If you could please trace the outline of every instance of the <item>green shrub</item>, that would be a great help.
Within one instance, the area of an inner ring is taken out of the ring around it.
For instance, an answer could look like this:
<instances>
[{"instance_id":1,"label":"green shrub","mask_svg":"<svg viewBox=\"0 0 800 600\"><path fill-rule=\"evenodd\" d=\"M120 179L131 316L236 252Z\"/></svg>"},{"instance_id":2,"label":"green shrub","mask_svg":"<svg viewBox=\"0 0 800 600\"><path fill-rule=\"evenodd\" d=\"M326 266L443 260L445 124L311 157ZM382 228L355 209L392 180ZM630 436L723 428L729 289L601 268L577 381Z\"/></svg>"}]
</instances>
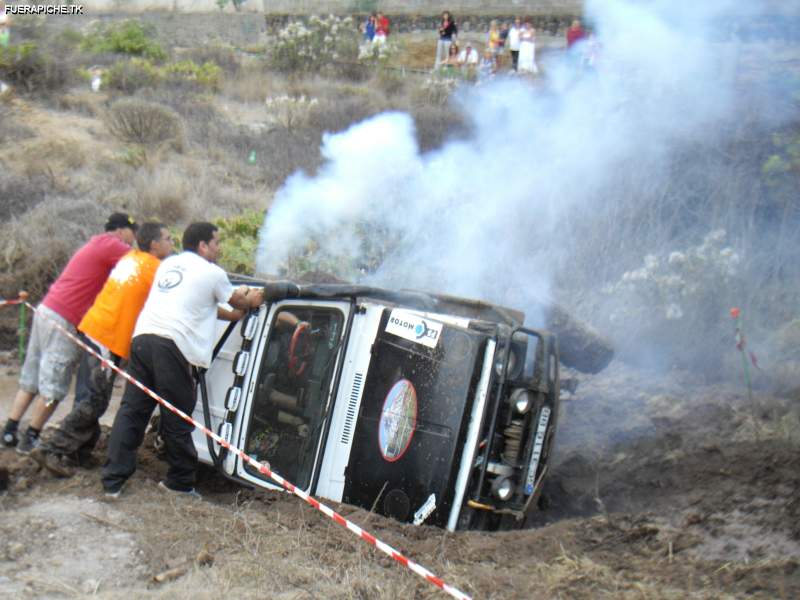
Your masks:
<instances>
[{"instance_id":1,"label":"green shrub","mask_svg":"<svg viewBox=\"0 0 800 600\"><path fill-rule=\"evenodd\" d=\"M220 67L225 73L232 74L236 74L241 70L242 66L239 56L234 48L217 44L189 49L182 52L181 57L185 60L189 60L201 65L205 63L212 63Z\"/></svg>"},{"instance_id":2,"label":"green shrub","mask_svg":"<svg viewBox=\"0 0 800 600\"><path fill-rule=\"evenodd\" d=\"M83 34L71 28L66 28L59 32L56 36L59 42L67 46L76 47L80 46L84 39Z\"/></svg>"},{"instance_id":3,"label":"green shrub","mask_svg":"<svg viewBox=\"0 0 800 600\"><path fill-rule=\"evenodd\" d=\"M227 271L243 274L253 274L255 270L255 258L258 245L258 237L259 231L264 221L264 213L260 211L251 211L235 217L217 219L213 223L218 226L223 248L222 256L218 263Z\"/></svg>"},{"instance_id":4,"label":"green shrub","mask_svg":"<svg viewBox=\"0 0 800 600\"><path fill-rule=\"evenodd\" d=\"M162 70L165 79L179 81L189 83L196 84L200 87L217 90L219 86L222 70L219 66L211 62L205 62L201 66L190 60L185 60L166 65Z\"/></svg>"},{"instance_id":5,"label":"green shrub","mask_svg":"<svg viewBox=\"0 0 800 600\"><path fill-rule=\"evenodd\" d=\"M145 29L139 21L124 21L96 31L86 36L81 43L81 49L96 53L116 53L144 57L151 60L160 61L165 59L167 55L161 46L152 39L152 33L149 29Z\"/></svg>"},{"instance_id":6,"label":"green shrub","mask_svg":"<svg viewBox=\"0 0 800 600\"><path fill-rule=\"evenodd\" d=\"M103 87L131 94L139 89L147 87L155 87L160 81L161 75L158 69L149 61L145 59L135 58L117 62L103 74Z\"/></svg>"},{"instance_id":7,"label":"green shrub","mask_svg":"<svg viewBox=\"0 0 800 600\"><path fill-rule=\"evenodd\" d=\"M214 63L209 62L199 65L190 60L180 61L159 66L146 59L140 58L133 58L115 63L103 76L104 87L130 94L142 88L154 88L159 85L169 83L187 86L193 88L217 90L221 79L222 69Z\"/></svg>"},{"instance_id":8,"label":"green shrub","mask_svg":"<svg viewBox=\"0 0 800 600\"><path fill-rule=\"evenodd\" d=\"M61 60L57 57L51 57L42 52L35 42L26 42L18 45L0 46L0 79L28 92L39 91L53 91L63 88L69 80L71 69L67 60Z\"/></svg>"}]
</instances>

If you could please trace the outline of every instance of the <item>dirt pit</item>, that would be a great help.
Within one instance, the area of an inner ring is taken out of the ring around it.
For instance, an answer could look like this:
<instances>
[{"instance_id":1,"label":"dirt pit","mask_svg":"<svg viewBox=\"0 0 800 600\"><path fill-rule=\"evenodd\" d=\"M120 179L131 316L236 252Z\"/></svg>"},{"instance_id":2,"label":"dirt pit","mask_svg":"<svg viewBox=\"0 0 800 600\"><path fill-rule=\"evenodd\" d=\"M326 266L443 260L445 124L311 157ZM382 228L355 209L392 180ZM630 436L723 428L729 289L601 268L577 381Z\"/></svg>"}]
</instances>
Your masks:
<instances>
[{"instance_id":1,"label":"dirt pit","mask_svg":"<svg viewBox=\"0 0 800 600\"><path fill-rule=\"evenodd\" d=\"M800 399L756 394L752 403L738 386L711 385L686 374L654 375L613 364L605 373L581 381L576 393L563 401L556 451L543 501L544 509L531 520L532 529L494 533L449 533L432 527L404 525L344 504L333 507L474 598L798 598L800 590ZM446 596L291 495L244 489L204 468L198 485L203 501L174 497L156 486L165 469L145 442L138 471L117 501L107 501L101 494L98 469L80 470L72 479L57 479L37 470L34 462L9 450L0 450L0 469L7 470L9 490L0 497L0 596L17 598L122 597L187 598L437 598ZM5 371L3 396L6 409L14 390L12 375Z\"/></svg>"}]
</instances>

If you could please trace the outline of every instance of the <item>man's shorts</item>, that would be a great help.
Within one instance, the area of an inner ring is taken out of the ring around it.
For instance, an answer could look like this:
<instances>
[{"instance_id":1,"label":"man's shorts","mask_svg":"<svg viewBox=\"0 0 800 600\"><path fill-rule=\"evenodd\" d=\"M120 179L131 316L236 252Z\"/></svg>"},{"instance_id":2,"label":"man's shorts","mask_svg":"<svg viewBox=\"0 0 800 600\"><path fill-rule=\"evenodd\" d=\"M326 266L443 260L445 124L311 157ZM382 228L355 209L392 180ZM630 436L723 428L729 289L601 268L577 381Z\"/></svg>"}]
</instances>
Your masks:
<instances>
[{"instance_id":1,"label":"man's shorts","mask_svg":"<svg viewBox=\"0 0 800 600\"><path fill-rule=\"evenodd\" d=\"M67 395L73 374L80 355L80 348L55 326L54 322L73 334L77 334L75 327L62 317L44 305L39 305L34 318L25 360L20 377L20 388L28 393L38 394L47 399L58 402Z\"/></svg>"}]
</instances>

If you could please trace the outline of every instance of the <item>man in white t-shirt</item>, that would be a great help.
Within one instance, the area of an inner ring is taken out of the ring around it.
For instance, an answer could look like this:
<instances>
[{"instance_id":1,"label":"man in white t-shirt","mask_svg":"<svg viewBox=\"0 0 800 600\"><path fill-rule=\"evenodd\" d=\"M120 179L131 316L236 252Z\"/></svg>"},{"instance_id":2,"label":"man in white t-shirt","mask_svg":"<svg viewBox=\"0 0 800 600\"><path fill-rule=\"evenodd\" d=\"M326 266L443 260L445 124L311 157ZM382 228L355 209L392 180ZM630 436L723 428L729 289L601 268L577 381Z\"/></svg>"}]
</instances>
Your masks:
<instances>
[{"instance_id":1,"label":"man in white t-shirt","mask_svg":"<svg viewBox=\"0 0 800 600\"><path fill-rule=\"evenodd\" d=\"M458 56L458 63L462 70L473 75L477 68L479 61L479 54L469 41L463 51L462 49Z\"/></svg>"},{"instance_id":2,"label":"man in white t-shirt","mask_svg":"<svg viewBox=\"0 0 800 600\"><path fill-rule=\"evenodd\" d=\"M217 318L233 321L242 318L247 310L263 304L263 292L243 286L236 288L232 286L224 270L215 264L220 252L218 230L213 224L202 222L189 225L183 236L183 252L163 260L156 272L153 286L137 321L133 336L128 373L186 414L192 415L196 400L192 367L208 368L211 362ZM102 482L107 496L118 497L124 484L136 469L136 454L156 402L136 386L128 383L109 438L107 460L102 472ZM161 411L161 430L169 466L166 478L159 485L173 491L196 495L194 487L198 458L191 437L193 426L162 406ZM225 303L235 308L231 311L218 306Z\"/></svg>"}]
</instances>

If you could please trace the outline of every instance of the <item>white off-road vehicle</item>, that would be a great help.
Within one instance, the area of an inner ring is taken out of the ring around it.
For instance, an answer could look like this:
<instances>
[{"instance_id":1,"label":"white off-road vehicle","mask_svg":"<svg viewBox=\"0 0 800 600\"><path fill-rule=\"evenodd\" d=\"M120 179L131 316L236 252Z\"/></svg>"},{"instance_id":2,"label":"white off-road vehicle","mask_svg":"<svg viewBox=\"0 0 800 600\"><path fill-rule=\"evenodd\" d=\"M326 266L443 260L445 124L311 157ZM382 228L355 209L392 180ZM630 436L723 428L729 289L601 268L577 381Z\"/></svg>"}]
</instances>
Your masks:
<instances>
[{"instance_id":1,"label":"white off-road vehicle","mask_svg":"<svg viewBox=\"0 0 800 600\"><path fill-rule=\"evenodd\" d=\"M288 282L264 283L265 304L241 321L230 325L220 322L220 337L210 369L206 372L194 418L201 422L308 493L335 501L357 505L403 521L436 525L452 530L473 528L490 529L520 525L537 504L554 438L559 406L559 354L554 334L524 327L522 313L490 304L451 297L338 284L300 286ZM227 476L253 486L276 488L275 483L195 430L194 439L201 461L215 465Z\"/></svg>"}]
</instances>

